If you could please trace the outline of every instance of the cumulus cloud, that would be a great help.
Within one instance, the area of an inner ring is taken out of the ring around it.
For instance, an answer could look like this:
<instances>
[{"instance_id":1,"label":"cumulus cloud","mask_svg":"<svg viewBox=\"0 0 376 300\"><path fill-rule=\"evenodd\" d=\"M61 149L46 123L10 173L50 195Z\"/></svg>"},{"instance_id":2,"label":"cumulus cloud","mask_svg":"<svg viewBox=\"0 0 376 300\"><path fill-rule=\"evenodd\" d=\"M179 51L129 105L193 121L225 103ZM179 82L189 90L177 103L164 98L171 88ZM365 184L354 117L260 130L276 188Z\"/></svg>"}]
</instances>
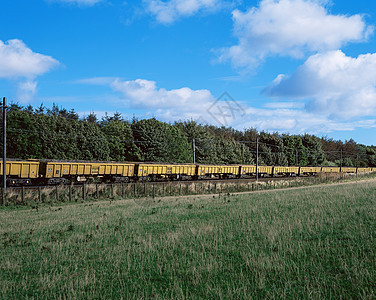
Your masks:
<instances>
[{"instance_id":1,"label":"cumulus cloud","mask_svg":"<svg viewBox=\"0 0 376 300\"><path fill-rule=\"evenodd\" d=\"M302 134L306 133L315 134L327 134L334 131L351 131L357 128L376 128L376 120L352 120L354 121L336 120L330 119L327 115L303 110L304 109L294 109L290 108L286 109L276 108L269 108L267 104L265 108L258 108L248 107L246 114L243 118L239 118L234 121L232 125L234 128L241 129L253 127L260 130L284 132L295 134Z\"/></svg>"},{"instance_id":2,"label":"cumulus cloud","mask_svg":"<svg viewBox=\"0 0 376 300\"><path fill-rule=\"evenodd\" d=\"M316 134L326 134L333 131L352 130L359 128L367 128L376 127L376 120L355 120L350 122L341 120L331 120L327 115L305 110L301 102L276 102L266 103L263 108L255 108L242 101L235 101L227 92L217 99L209 90L194 90L188 87L172 89L159 88L155 81L140 79L128 81L109 78L99 78L87 79L76 82L82 84L103 84L112 80L108 85L122 97L110 100L118 109L124 107L141 112L144 117L152 116L167 122L192 119L202 123L211 124L219 126L229 126L241 130L246 128L255 127L261 130L285 132L297 134L309 133Z\"/></svg>"},{"instance_id":3,"label":"cumulus cloud","mask_svg":"<svg viewBox=\"0 0 376 300\"><path fill-rule=\"evenodd\" d=\"M35 78L49 71L54 67L58 65L58 61L50 56L45 55L34 52L24 44L21 40L15 39L6 42L0 41L0 79L16 80L18 88L17 93L18 100L22 103L27 103L31 101L37 90L37 82Z\"/></svg>"},{"instance_id":4,"label":"cumulus cloud","mask_svg":"<svg viewBox=\"0 0 376 300\"><path fill-rule=\"evenodd\" d=\"M18 83L18 87L17 96L18 101L23 104L28 103L32 100L37 91L37 82L32 80L25 80L27 81L22 81Z\"/></svg>"},{"instance_id":5,"label":"cumulus cloud","mask_svg":"<svg viewBox=\"0 0 376 300\"><path fill-rule=\"evenodd\" d=\"M172 118L176 119L176 117L183 118L194 118L204 113L215 100L210 91L204 89L198 90L193 90L187 87L168 90L164 88L158 88L156 82L143 79L138 79L131 81L124 81L117 79L111 83L111 88L116 91L121 93L128 104L135 108L148 109L155 110L158 114L172 117Z\"/></svg>"},{"instance_id":6,"label":"cumulus cloud","mask_svg":"<svg viewBox=\"0 0 376 300\"><path fill-rule=\"evenodd\" d=\"M231 60L234 66L240 68L254 69L266 58L272 56L288 56L296 58L301 58L308 53L338 49L346 43L364 41L373 31L373 27L366 25L361 15L354 15L350 16L330 14L321 1L317 0L262 0L258 7L254 7L245 12L237 10L233 11L234 31L239 41L237 45L222 50L220 61Z\"/></svg>"},{"instance_id":7,"label":"cumulus cloud","mask_svg":"<svg viewBox=\"0 0 376 300\"><path fill-rule=\"evenodd\" d=\"M64 3L73 4L81 6L92 6L100 2L106 1L104 0L49 0L47 1L54 2L59 2Z\"/></svg>"},{"instance_id":8,"label":"cumulus cloud","mask_svg":"<svg viewBox=\"0 0 376 300\"><path fill-rule=\"evenodd\" d=\"M345 55L341 50L317 54L309 57L305 63L297 69L292 76L280 75L275 79L273 83L264 90L265 95L276 97L284 97L306 99L310 100L307 106L308 111L316 112L327 115L332 118L339 118L348 119L365 116L373 115L376 111L376 53L372 54L359 55L356 59Z\"/></svg>"},{"instance_id":9,"label":"cumulus cloud","mask_svg":"<svg viewBox=\"0 0 376 300\"><path fill-rule=\"evenodd\" d=\"M301 104L295 102L281 103L269 103L265 104L265 108L257 108L249 106L242 101L235 101L228 95L217 100L208 90L193 90L187 87L169 90L164 88L158 88L156 82L143 79L139 79L131 81L124 81L117 79L111 83L112 89L122 94L126 106L143 110L152 115L167 121L192 119L219 126L231 126L241 130L245 128L255 127L261 130L287 132L299 134L307 132L318 134L328 133L337 130L353 130L358 127L365 128L376 127L376 121L356 121L350 122L338 120L332 120L325 114L319 114L313 111L305 111Z\"/></svg>"},{"instance_id":10,"label":"cumulus cloud","mask_svg":"<svg viewBox=\"0 0 376 300\"><path fill-rule=\"evenodd\" d=\"M223 0L171 0L167 1L155 0L144 0L147 12L154 16L158 22L165 24L170 24L174 22L178 19L182 17L188 17L193 15L201 11L208 11L218 9L222 4Z\"/></svg>"},{"instance_id":11,"label":"cumulus cloud","mask_svg":"<svg viewBox=\"0 0 376 300\"><path fill-rule=\"evenodd\" d=\"M25 45L22 41L17 39L13 39L6 42L5 43L0 40L0 78L13 78L22 77L33 78L37 76L47 72L54 67L59 64L57 60L49 56L37 53L34 52Z\"/></svg>"}]
</instances>

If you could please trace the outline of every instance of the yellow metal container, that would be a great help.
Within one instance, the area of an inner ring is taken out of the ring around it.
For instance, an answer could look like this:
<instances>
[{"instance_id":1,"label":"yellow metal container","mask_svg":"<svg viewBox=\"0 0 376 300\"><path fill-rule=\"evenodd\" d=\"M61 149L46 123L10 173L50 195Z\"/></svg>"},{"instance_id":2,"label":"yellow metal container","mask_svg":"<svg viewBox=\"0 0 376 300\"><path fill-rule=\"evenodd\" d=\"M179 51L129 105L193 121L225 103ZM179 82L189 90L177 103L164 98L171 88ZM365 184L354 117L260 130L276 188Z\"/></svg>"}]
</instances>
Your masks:
<instances>
[{"instance_id":1,"label":"yellow metal container","mask_svg":"<svg viewBox=\"0 0 376 300\"><path fill-rule=\"evenodd\" d=\"M356 167L342 167L341 171L344 173L356 173Z\"/></svg>"},{"instance_id":2,"label":"yellow metal container","mask_svg":"<svg viewBox=\"0 0 376 300\"><path fill-rule=\"evenodd\" d=\"M91 174L94 175L98 174L99 175L114 175L128 177L132 177L134 176L135 168L135 164L133 163L97 163L92 165Z\"/></svg>"},{"instance_id":3,"label":"yellow metal container","mask_svg":"<svg viewBox=\"0 0 376 300\"><path fill-rule=\"evenodd\" d=\"M256 166L254 165L241 165L240 168L240 174L243 175L251 175L256 174Z\"/></svg>"},{"instance_id":4,"label":"yellow metal container","mask_svg":"<svg viewBox=\"0 0 376 300\"><path fill-rule=\"evenodd\" d=\"M258 166L258 172L259 174L263 174L272 175L273 173L273 166Z\"/></svg>"},{"instance_id":5,"label":"yellow metal container","mask_svg":"<svg viewBox=\"0 0 376 300\"><path fill-rule=\"evenodd\" d=\"M275 166L273 169L273 173L274 175L283 174L298 174L299 172L299 167L295 167L279 166Z\"/></svg>"},{"instance_id":6,"label":"yellow metal container","mask_svg":"<svg viewBox=\"0 0 376 300\"><path fill-rule=\"evenodd\" d=\"M199 165L198 168L198 176L218 175L239 175L239 170L240 166L238 165Z\"/></svg>"},{"instance_id":7,"label":"yellow metal container","mask_svg":"<svg viewBox=\"0 0 376 300\"><path fill-rule=\"evenodd\" d=\"M299 173L300 175L309 174L313 174L320 173L321 171L321 167L300 167Z\"/></svg>"},{"instance_id":8,"label":"yellow metal container","mask_svg":"<svg viewBox=\"0 0 376 300\"><path fill-rule=\"evenodd\" d=\"M139 177L145 177L151 175L162 175L166 176L173 175L180 175L193 176L195 175L196 165L190 164L138 164L138 168L137 175Z\"/></svg>"},{"instance_id":9,"label":"yellow metal container","mask_svg":"<svg viewBox=\"0 0 376 300\"><path fill-rule=\"evenodd\" d=\"M44 162L43 169L45 178L54 178L76 176L99 176L110 175L131 177L134 176L134 171L135 163L112 163L70 162Z\"/></svg>"},{"instance_id":10,"label":"yellow metal container","mask_svg":"<svg viewBox=\"0 0 376 300\"><path fill-rule=\"evenodd\" d=\"M38 178L39 174L39 162L35 161L15 161L9 160L6 164L6 175L9 176L16 178L28 178L33 179ZM3 176L3 163L1 160L0 167L0 175Z\"/></svg>"},{"instance_id":11,"label":"yellow metal container","mask_svg":"<svg viewBox=\"0 0 376 300\"><path fill-rule=\"evenodd\" d=\"M366 173L371 172L371 168L357 168L357 173Z\"/></svg>"},{"instance_id":12,"label":"yellow metal container","mask_svg":"<svg viewBox=\"0 0 376 300\"><path fill-rule=\"evenodd\" d=\"M340 167L322 167L322 168L321 172L326 173L339 173L340 171Z\"/></svg>"}]
</instances>

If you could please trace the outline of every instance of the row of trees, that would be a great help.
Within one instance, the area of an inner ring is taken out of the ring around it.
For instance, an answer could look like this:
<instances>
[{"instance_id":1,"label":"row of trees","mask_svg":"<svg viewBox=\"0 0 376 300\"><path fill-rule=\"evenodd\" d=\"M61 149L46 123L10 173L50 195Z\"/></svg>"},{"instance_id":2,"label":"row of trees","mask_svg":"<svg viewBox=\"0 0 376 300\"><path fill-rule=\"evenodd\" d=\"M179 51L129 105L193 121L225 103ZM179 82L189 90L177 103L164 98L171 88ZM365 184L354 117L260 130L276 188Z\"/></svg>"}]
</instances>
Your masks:
<instances>
[{"instance_id":1,"label":"row of trees","mask_svg":"<svg viewBox=\"0 0 376 300\"><path fill-rule=\"evenodd\" d=\"M295 135L261 132L253 128L242 131L229 128L198 124L194 121L183 121L170 124L153 119L133 120L124 120L120 114L116 113L111 116L107 115L100 120L93 113L81 119L73 109L69 111L55 105L50 109L41 106L37 108L20 106L12 104L8 113L8 140L7 144L9 157L26 159L35 158L79 160L128 161L192 162L193 152L192 141L195 140L196 163L221 164L254 164L256 159L256 148L258 143L260 165L341 165L340 153L342 150L342 164L350 166L376 166L376 147L367 147L356 143L352 140L343 142L311 135Z\"/></svg>"}]
</instances>

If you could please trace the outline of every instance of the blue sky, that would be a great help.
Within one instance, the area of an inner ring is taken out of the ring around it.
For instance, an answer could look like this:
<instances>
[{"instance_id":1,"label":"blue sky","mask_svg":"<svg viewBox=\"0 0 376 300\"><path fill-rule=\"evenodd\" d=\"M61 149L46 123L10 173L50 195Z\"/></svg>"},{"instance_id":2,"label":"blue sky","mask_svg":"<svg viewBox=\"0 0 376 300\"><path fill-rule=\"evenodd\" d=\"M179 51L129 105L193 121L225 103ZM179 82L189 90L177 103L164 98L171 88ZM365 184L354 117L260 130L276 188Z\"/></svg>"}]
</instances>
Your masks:
<instances>
[{"instance_id":1,"label":"blue sky","mask_svg":"<svg viewBox=\"0 0 376 300\"><path fill-rule=\"evenodd\" d=\"M240 129L255 127L260 130L286 132L294 134L308 133L345 140L353 139L364 144L376 144L376 1L280 0L245 1L211 0L150 0L128 1L106 0L8 0L0 2L0 95L20 104L38 106L42 103L49 108L54 103L68 109L74 108L81 116L94 112L100 117L106 113L121 112L125 118L140 117L154 117L167 122L191 119L220 126L225 125Z\"/></svg>"}]
</instances>

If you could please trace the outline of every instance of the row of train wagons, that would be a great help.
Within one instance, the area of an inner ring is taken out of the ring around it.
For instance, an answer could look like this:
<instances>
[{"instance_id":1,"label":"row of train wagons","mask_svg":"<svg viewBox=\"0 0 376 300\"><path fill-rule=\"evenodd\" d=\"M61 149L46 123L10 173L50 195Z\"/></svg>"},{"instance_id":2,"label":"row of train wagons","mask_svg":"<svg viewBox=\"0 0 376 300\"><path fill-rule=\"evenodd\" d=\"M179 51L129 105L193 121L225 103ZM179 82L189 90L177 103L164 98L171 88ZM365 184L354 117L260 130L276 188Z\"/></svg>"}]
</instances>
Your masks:
<instances>
[{"instance_id":1,"label":"row of train wagons","mask_svg":"<svg viewBox=\"0 0 376 300\"><path fill-rule=\"evenodd\" d=\"M91 162L53 161L21 160L7 160L7 185L12 186L39 184L50 184L48 185L84 182L91 182L89 181L116 183L142 180L142 181L207 179L216 178L221 179L254 177L256 174L256 166L252 165L210 165L176 164L139 163ZM334 167L305 167L263 166L259 166L258 171L259 177L292 176L310 176L319 173L359 173L376 172L376 168ZM0 164L0 177L2 177L2 161Z\"/></svg>"},{"instance_id":2,"label":"row of train wagons","mask_svg":"<svg viewBox=\"0 0 376 300\"><path fill-rule=\"evenodd\" d=\"M245 178L251 177L255 177L257 171L259 177L282 177L291 176L314 175L320 172L321 167L296 167L292 166L288 167L284 166L258 166L256 171L256 166L252 165L240 165L240 177Z\"/></svg>"},{"instance_id":3,"label":"row of train wagons","mask_svg":"<svg viewBox=\"0 0 376 300\"><path fill-rule=\"evenodd\" d=\"M239 165L206 165L184 164L164 164L144 163L136 164L136 180L150 181L167 180L188 180L207 179L211 179L215 178L222 179L235 178L239 177Z\"/></svg>"},{"instance_id":4,"label":"row of train wagons","mask_svg":"<svg viewBox=\"0 0 376 300\"><path fill-rule=\"evenodd\" d=\"M7 186L18 186L40 184L52 185L61 184L90 182L125 183L131 181L186 180L196 179L223 178L235 178L239 176L239 166L230 166L183 164L132 163L85 162L51 161L45 160L7 160ZM2 162L0 168L0 177L2 177Z\"/></svg>"},{"instance_id":5,"label":"row of train wagons","mask_svg":"<svg viewBox=\"0 0 376 300\"><path fill-rule=\"evenodd\" d=\"M255 177L257 172L259 177L297 176L314 176L320 173L349 173L358 174L365 173L376 172L376 168L338 167L316 167L312 166L302 167L298 167L292 166L288 167L284 166L258 166L258 170L256 171L256 166L252 165L241 165L239 173L241 177L245 178L248 177Z\"/></svg>"},{"instance_id":6,"label":"row of train wagons","mask_svg":"<svg viewBox=\"0 0 376 300\"><path fill-rule=\"evenodd\" d=\"M20 160L8 160L6 172L8 186L19 186L41 184L51 185L73 183L96 181L105 182L129 182L134 176L135 163L122 163L72 162L50 161L40 161L28 160L24 161ZM3 164L1 161L0 166L0 177L3 178Z\"/></svg>"}]
</instances>

